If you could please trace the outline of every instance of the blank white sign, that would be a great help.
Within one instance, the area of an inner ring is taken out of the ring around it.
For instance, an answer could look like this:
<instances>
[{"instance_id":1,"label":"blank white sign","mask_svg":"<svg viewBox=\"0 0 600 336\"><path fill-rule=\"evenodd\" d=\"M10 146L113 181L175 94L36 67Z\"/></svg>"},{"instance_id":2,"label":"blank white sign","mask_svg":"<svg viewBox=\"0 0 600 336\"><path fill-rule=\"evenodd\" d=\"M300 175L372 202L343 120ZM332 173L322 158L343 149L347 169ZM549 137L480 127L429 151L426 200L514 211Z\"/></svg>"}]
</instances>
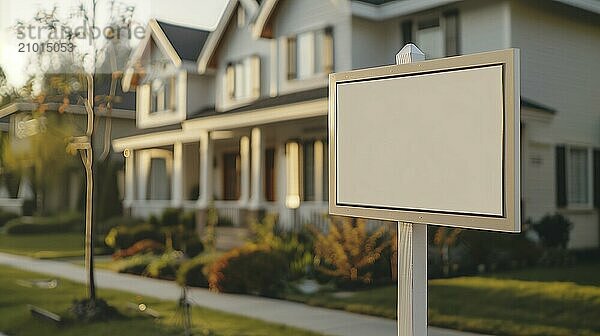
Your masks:
<instances>
[{"instance_id":1,"label":"blank white sign","mask_svg":"<svg viewBox=\"0 0 600 336\"><path fill-rule=\"evenodd\" d=\"M475 68L409 75L390 78L343 82L337 84L336 156L337 201L339 205L489 216L504 216L503 197L503 65L490 65Z\"/></svg>"}]
</instances>

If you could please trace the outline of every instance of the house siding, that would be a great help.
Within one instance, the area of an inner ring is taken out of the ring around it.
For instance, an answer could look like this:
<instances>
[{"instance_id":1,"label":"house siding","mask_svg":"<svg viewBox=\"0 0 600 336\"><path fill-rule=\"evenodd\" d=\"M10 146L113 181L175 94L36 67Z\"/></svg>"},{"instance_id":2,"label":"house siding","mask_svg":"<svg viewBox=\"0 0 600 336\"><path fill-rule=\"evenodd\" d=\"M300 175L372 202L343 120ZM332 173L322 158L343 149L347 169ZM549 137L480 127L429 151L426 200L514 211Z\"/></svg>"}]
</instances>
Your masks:
<instances>
[{"instance_id":1,"label":"house siding","mask_svg":"<svg viewBox=\"0 0 600 336\"><path fill-rule=\"evenodd\" d=\"M593 147L600 147L600 96L598 92L600 68L596 67L600 53L600 22L598 16L558 4L540 4L533 1L511 1L511 46L521 48L521 80L522 96L555 108L557 112L550 123L525 125L527 133L535 134L527 139L529 151L522 159L525 168L524 199L526 215L534 220L548 213L559 212L566 216L574 223L569 248L586 248L599 246L599 222L598 210L557 209L555 198L556 192L554 148L556 144L579 145Z\"/></svg>"},{"instance_id":2,"label":"house siding","mask_svg":"<svg viewBox=\"0 0 600 336\"><path fill-rule=\"evenodd\" d=\"M460 3L441 7L405 16L382 21L373 21L357 17L352 18L352 62L353 68L362 68L393 64L395 60L395 55L403 46L401 24L407 20L416 20L421 17L433 15L441 15L448 10L457 9L459 17L459 53L466 54L509 48L510 44L510 5L508 1L466 1Z\"/></svg>"},{"instance_id":3,"label":"house siding","mask_svg":"<svg viewBox=\"0 0 600 336\"><path fill-rule=\"evenodd\" d=\"M265 39L254 39L252 36L252 27L249 23L242 27L238 27L236 18L237 10L235 10L222 37L218 47L214 56L218 61L215 77L215 101L217 110L222 111L241 106L249 101L240 101L236 102L225 99L225 73L228 62L236 62L241 60L245 57L255 55L260 57L260 97L270 96L270 87L271 83L270 66L272 58L270 41ZM246 14L247 21L249 21L248 14Z\"/></svg>"},{"instance_id":4,"label":"house siding","mask_svg":"<svg viewBox=\"0 0 600 336\"><path fill-rule=\"evenodd\" d=\"M278 5L274 20L275 38L277 42L278 77L278 93L282 94L314 88L327 86L327 76L302 80L287 80L287 58L286 37L307 31L323 28L330 26L333 28L334 52L334 72L352 69L351 51L352 35L351 9L349 1L298 0L282 0Z\"/></svg>"}]
</instances>

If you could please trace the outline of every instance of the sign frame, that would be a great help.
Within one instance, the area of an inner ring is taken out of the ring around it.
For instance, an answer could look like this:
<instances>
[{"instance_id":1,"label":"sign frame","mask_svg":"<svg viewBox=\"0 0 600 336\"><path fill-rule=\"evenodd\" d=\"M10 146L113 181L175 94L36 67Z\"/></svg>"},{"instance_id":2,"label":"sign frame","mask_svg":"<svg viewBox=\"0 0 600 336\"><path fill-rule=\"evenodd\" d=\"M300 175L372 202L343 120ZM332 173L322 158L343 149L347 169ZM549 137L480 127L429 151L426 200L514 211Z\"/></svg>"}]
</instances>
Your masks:
<instances>
[{"instance_id":1,"label":"sign frame","mask_svg":"<svg viewBox=\"0 0 600 336\"><path fill-rule=\"evenodd\" d=\"M329 114L328 118L329 140L329 212L333 215L337 215L413 223L507 232L520 232L521 226L520 201L520 70L518 49L506 49L497 51L418 62L334 73L329 75ZM439 73L497 65L502 65L503 110L502 171L503 178L502 187L503 214L499 216L492 216L479 214L449 213L422 210L340 204L338 200L337 120L338 104L337 85L357 81L372 81L380 79L432 73Z\"/></svg>"}]
</instances>

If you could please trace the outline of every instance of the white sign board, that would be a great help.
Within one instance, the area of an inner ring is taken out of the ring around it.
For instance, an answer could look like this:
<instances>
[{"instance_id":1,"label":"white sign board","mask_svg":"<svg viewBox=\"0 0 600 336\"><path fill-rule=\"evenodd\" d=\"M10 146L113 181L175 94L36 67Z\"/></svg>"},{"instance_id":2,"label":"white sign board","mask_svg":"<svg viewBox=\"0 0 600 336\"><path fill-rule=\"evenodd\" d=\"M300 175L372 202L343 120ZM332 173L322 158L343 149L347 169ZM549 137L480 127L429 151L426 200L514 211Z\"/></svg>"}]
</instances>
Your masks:
<instances>
[{"instance_id":1,"label":"white sign board","mask_svg":"<svg viewBox=\"0 0 600 336\"><path fill-rule=\"evenodd\" d=\"M459 227L515 232L520 230L519 146L520 108L518 50L511 49L501 51L332 74L330 78L330 111L329 115L330 149L330 214Z\"/></svg>"}]
</instances>

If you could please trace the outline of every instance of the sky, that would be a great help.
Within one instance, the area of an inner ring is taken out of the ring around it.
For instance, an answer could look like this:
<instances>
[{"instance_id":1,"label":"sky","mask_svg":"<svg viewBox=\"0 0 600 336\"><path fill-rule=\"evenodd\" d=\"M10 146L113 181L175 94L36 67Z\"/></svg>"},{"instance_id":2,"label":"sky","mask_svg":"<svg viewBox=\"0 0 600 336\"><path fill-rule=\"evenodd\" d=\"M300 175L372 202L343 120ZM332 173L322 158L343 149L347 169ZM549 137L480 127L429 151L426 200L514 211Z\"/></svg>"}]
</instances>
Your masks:
<instances>
[{"instance_id":1,"label":"sky","mask_svg":"<svg viewBox=\"0 0 600 336\"><path fill-rule=\"evenodd\" d=\"M72 8L81 3L85 5L90 4L92 0L0 0L0 64L7 74L10 83L17 86L25 80L26 66L29 57L27 52L19 52L19 42L25 42L18 39L13 27L18 20L29 21L39 9L52 9L56 4L60 14L69 13ZM214 29L225 8L228 0L116 0L125 4L135 6L135 13L134 20L145 26L149 19L153 17L169 22L210 30ZM99 7L106 6L110 0L99 0ZM101 21L98 26L102 26ZM135 39L132 44L136 43Z\"/></svg>"}]
</instances>

